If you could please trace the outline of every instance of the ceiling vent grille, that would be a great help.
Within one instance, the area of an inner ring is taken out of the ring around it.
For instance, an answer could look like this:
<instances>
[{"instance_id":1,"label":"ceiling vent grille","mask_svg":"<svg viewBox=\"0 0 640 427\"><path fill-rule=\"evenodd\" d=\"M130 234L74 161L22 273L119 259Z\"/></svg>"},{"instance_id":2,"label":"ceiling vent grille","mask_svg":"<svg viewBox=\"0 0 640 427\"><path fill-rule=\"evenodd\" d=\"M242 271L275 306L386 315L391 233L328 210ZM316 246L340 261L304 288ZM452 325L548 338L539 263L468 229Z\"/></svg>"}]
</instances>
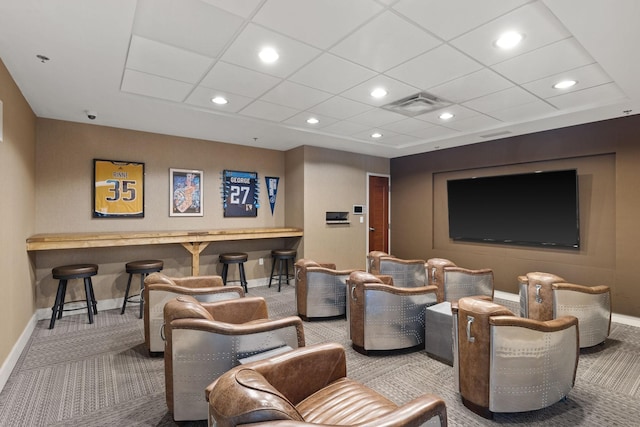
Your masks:
<instances>
[{"instance_id":1,"label":"ceiling vent grille","mask_svg":"<svg viewBox=\"0 0 640 427\"><path fill-rule=\"evenodd\" d=\"M411 117L423 114L443 108L452 105L452 103L425 92L421 92L385 105L381 108L391 111Z\"/></svg>"}]
</instances>

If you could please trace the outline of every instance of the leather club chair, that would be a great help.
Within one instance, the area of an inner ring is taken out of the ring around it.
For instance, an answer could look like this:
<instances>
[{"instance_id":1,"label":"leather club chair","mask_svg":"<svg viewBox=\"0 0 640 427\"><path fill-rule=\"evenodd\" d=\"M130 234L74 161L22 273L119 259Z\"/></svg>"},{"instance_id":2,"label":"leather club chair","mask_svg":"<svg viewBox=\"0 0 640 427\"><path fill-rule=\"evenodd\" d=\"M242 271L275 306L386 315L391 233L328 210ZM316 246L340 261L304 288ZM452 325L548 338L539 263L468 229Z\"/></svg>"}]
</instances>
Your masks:
<instances>
[{"instance_id":1,"label":"leather club chair","mask_svg":"<svg viewBox=\"0 0 640 427\"><path fill-rule=\"evenodd\" d=\"M152 273L145 278L144 295L144 321L145 343L148 352L152 355L159 355L164 351L165 345L161 335L161 329L164 322L163 308L166 302L180 295L190 295L202 302L210 302L244 297L244 291L241 286L228 286L224 287L221 277L216 275L206 276L169 277L161 273Z\"/></svg>"},{"instance_id":2,"label":"leather club chair","mask_svg":"<svg viewBox=\"0 0 640 427\"><path fill-rule=\"evenodd\" d=\"M444 267L456 267L455 263L447 259L441 258L431 258L427 260L426 266L428 281L428 285L434 285L438 287L437 296L438 294L438 302L444 302Z\"/></svg>"},{"instance_id":3,"label":"leather club chair","mask_svg":"<svg viewBox=\"0 0 640 427\"><path fill-rule=\"evenodd\" d=\"M573 316L564 316L555 320L540 321L518 317L503 306L479 298L467 297L452 303L454 326L454 376L464 405L474 412L486 418L492 418L494 413L520 412L536 410L550 406L564 398L573 388L579 356L578 337L578 319Z\"/></svg>"},{"instance_id":4,"label":"leather club chair","mask_svg":"<svg viewBox=\"0 0 640 427\"><path fill-rule=\"evenodd\" d=\"M380 251L373 251L368 254L369 272L375 275L387 275L392 277L394 285L400 287L420 287L427 286L426 261L417 259L409 260L397 258Z\"/></svg>"},{"instance_id":5,"label":"leather club chair","mask_svg":"<svg viewBox=\"0 0 640 427\"><path fill-rule=\"evenodd\" d=\"M454 302L464 297L479 296L486 296L493 299L494 293L494 282L493 271L490 269L478 269L474 270L455 266L448 266L443 268L443 284L442 291L443 301Z\"/></svg>"},{"instance_id":6,"label":"leather club chair","mask_svg":"<svg viewBox=\"0 0 640 427\"><path fill-rule=\"evenodd\" d=\"M201 303L191 296L183 295L168 302L164 309L166 344L164 356L166 403L175 421L202 420L207 418L207 403L202 393L206 386L223 373L240 363L244 357L260 357L261 353L300 347L305 345L305 341L302 320L296 316L269 320L266 301L260 297L248 297L217 302Z\"/></svg>"},{"instance_id":7,"label":"leather club chair","mask_svg":"<svg viewBox=\"0 0 640 427\"><path fill-rule=\"evenodd\" d=\"M353 348L360 353L365 354L372 350L396 350L410 348L424 348L425 328L425 313L426 307L436 303L436 286L408 287L396 287L393 279L383 276L376 276L370 273L358 271L352 273L347 281L349 292L349 335L351 339Z\"/></svg>"},{"instance_id":8,"label":"leather club chair","mask_svg":"<svg viewBox=\"0 0 640 427\"><path fill-rule=\"evenodd\" d=\"M353 270L336 270L336 265L332 263L320 263L307 259L299 259L295 264L296 294L296 302L298 314L304 320L319 318L346 316L346 281Z\"/></svg>"},{"instance_id":9,"label":"leather club chair","mask_svg":"<svg viewBox=\"0 0 640 427\"><path fill-rule=\"evenodd\" d=\"M591 347L604 342L609 335L611 322L611 303L610 290L608 286L587 286L568 283L561 277L553 274L540 272L530 272L523 276L518 276L520 300L520 316L540 320L549 320L566 315L573 315L579 319L580 343L581 348Z\"/></svg>"},{"instance_id":10,"label":"leather club chair","mask_svg":"<svg viewBox=\"0 0 640 427\"><path fill-rule=\"evenodd\" d=\"M273 357L234 368L221 376L204 390L209 402L209 425L220 427L251 426L287 427L316 425L321 426L399 427L406 426L447 426L447 414L445 402L435 395L422 395L400 407L375 391L347 377L345 349L336 343L325 343L296 349Z\"/></svg>"}]
</instances>

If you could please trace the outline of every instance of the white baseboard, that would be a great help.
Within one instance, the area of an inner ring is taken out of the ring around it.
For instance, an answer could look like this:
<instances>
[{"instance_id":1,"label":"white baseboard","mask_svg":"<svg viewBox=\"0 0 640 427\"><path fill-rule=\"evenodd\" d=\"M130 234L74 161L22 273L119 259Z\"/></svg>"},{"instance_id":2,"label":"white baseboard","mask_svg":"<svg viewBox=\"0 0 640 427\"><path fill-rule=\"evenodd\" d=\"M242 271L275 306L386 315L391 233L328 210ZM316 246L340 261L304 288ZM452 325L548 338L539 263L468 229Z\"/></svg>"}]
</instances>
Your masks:
<instances>
[{"instance_id":1,"label":"white baseboard","mask_svg":"<svg viewBox=\"0 0 640 427\"><path fill-rule=\"evenodd\" d=\"M28 322L25 328L0 368L0 392L2 391L8 379L33 332L37 321L35 313Z\"/></svg>"}]
</instances>

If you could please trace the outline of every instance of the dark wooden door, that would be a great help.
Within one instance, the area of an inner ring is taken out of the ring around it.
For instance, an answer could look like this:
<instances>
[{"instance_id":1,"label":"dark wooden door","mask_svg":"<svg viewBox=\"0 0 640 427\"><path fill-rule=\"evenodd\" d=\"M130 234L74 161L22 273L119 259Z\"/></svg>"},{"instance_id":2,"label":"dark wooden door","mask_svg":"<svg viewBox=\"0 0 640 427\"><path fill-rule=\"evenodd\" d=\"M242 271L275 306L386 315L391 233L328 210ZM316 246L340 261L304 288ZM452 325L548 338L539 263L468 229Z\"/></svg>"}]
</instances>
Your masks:
<instances>
[{"instance_id":1,"label":"dark wooden door","mask_svg":"<svg viewBox=\"0 0 640 427\"><path fill-rule=\"evenodd\" d=\"M381 176L369 176L369 206L368 210L369 220L369 251L377 250L381 251L388 252L389 246L389 178Z\"/></svg>"}]
</instances>

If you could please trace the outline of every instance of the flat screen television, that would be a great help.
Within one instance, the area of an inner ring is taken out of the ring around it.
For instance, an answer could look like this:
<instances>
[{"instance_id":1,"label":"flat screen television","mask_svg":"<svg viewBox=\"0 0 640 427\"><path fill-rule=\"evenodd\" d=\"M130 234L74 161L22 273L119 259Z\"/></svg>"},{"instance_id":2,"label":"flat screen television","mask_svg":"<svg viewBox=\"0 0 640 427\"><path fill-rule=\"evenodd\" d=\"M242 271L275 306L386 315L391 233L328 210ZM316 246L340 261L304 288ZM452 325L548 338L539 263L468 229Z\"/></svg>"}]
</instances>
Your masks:
<instances>
[{"instance_id":1,"label":"flat screen television","mask_svg":"<svg viewBox=\"0 0 640 427\"><path fill-rule=\"evenodd\" d=\"M579 248L579 221L578 178L576 170L553 171L451 180L447 181L449 236L452 240L553 247Z\"/></svg>"}]
</instances>

